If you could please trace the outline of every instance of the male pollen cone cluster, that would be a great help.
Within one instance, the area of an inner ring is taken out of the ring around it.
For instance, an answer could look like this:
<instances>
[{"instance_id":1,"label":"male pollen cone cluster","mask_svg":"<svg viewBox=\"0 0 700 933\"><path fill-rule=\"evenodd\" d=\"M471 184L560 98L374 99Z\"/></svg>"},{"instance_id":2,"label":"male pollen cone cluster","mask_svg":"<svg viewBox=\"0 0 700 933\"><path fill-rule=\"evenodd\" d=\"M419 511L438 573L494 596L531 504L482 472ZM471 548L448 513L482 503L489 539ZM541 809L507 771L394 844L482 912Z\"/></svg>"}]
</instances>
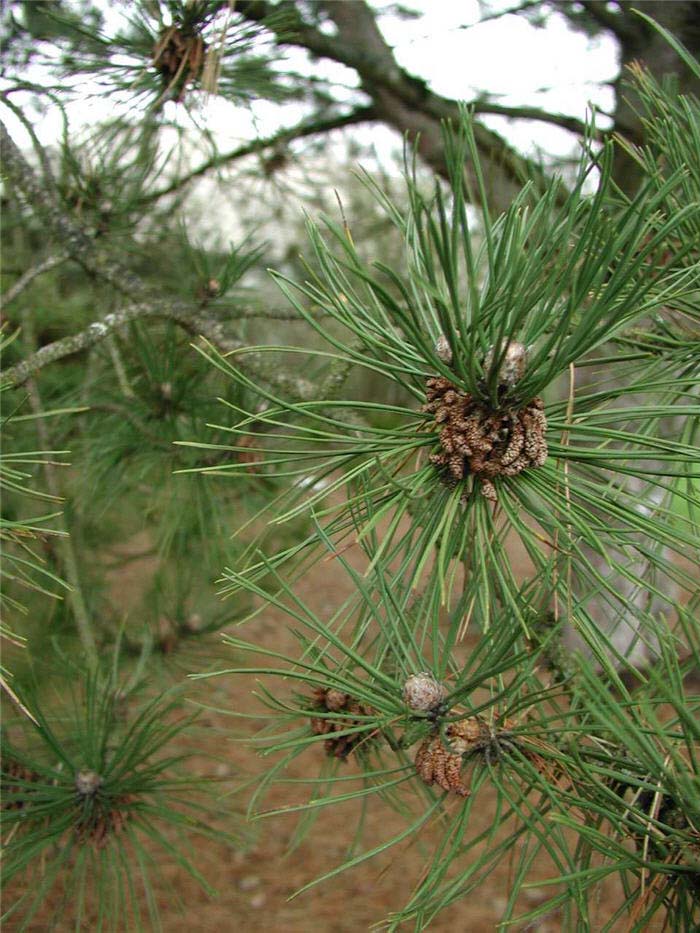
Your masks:
<instances>
[{"instance_id":1,"label":"male pollen cone cluster","mask_svg":"<svg viewBox=\"0 0 700 933\"><path fill-rule=\"evenodd\" d=\"M542 466L547 459L546 422L542 400L537 396L520 409L505 405L494 411L483 401L459 389L445 376L433 376L426 381L426 403L422 410L434 415L435 426L439 433L441 451L431 455L430 459L437 467L445 469L450 482L459 483L469 474L479 478L483 495L492 502L497 500L493 478L515 476L527 468ZM526 349L520 344L511 344L505 354L498 371L499 388L509 390L525 373ZM452 362L443 338L436 345L437 353L447 362ZM493 363L493 349L488 353L484 362L486 372Z\"/></svg>"},{"instance_id":2,"label":"male pollen cone cluster","mask_svg":"<svg viewBox=\"0 0 700 933\"><path fill-rule=\"evenodd\" d=\"M342 718L334 719L319 716L311 718L312 734L329 736L324 742L324 748L328 756L344 760L351 754L360 743L368 741L368 734L365 730L347 735L336 734L358 726L368 725L364 717L372 716L373 711L348 694L333 688L317 687L313 692L315 707L319 712L343 713ZM354 719L352 715L364 718Z\"/></svg>"}]
</instances>

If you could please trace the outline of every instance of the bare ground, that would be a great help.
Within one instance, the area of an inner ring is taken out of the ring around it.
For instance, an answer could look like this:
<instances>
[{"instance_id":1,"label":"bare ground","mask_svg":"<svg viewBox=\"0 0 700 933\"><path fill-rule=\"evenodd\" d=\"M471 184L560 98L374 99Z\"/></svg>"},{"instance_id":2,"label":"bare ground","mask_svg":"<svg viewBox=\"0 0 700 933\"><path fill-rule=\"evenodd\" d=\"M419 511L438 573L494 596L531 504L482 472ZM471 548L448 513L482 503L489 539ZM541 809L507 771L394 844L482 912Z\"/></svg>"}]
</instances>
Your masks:
<instances>
[{"instance_id":1,"label":"bare ground","mask_svg":"<svg viewBox=\"0 0 700 933\"><path fill-rule=\"evenodd\" d=\"M162 865L162 879L155 885L165 933L239 931L250 933L359 933L378 923L407 902L440 836L435 825L425 827L419 839L401 843L379 856L291 900L297 889L345 860L348 854L348 841L356 825L357 809L344 803L324 809L310 834L291 854L286 851L296 823L295 816L280 816L255 822L255 840L247 849L240 851L203 839L193 838L187 854L219 895L211 899L184 870L173 864ZM202 773L215 774L232 788L261 773L266 764L248 744L231 738L232 732L253 734L260 724L254 720L232 720L222 712L204 712L196 739ZM442 912L429 927L436 932L490 933L496 929L512 884L513 860L504 858L474 894ZM300 596L319 614L329 611L349 594L349 581L326 563L317 564L300 583ZM207 681L207 702L218 709L259 714L261 706L251 693L251 678L229 675ZM279 612L270 609L245 625L244 636L262 647L294 651L296 644ZM377 799L370 804L362 840L367 850L405 829L406 822ZM534 862L530 886L520 903L525 910L549 898L554 889L539 884L555 873L544 857ZM153 568L132 564L110 581L117 599L136 601L142 578ZM620 891L615 881L601 885L592 930L601 929L619 903ZM495 790L482 791L469 833L488 829L495 811ZM317 776L322 753L321 746L314 746L295 761L288 775L301 778ZM304 788L283 784L265 802L270 807L281 807L304 800ZM48 914L38 918L29 929L36 933L74 929L69 910L57 923L49 923ZM508 929L555 933L567 929L556 913L529 927L516 925ZM230 813L244 806L249 789L221 801L222 821L238 819ZM525 574L528 569L524 555L515 553L516 569ZM220 668L236 662L222 650ZM204 758L208 753L217 757L216 767ZM11 921L4 929L14 930Z\"/></svg>"}]
</instances>

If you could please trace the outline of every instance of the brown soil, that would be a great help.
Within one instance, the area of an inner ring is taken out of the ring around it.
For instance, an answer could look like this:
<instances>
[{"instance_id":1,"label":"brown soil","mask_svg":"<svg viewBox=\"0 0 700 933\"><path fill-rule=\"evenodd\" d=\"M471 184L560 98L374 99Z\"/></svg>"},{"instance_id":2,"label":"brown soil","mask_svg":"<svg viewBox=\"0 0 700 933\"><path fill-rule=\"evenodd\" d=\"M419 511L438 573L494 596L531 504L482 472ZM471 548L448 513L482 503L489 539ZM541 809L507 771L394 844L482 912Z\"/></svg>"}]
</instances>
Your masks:
<instances>
[{"instance_id":1,"label":"brown soil","mask_svg":"<svg viewBox=\"0 0 700 933\"><path fill-rule=\"evenodd\" d=\"M349 933L368 929L407 902L439 836L434 827L421 832L421 847L413 840L401 843L385 854L312 889L289 902L289 898L306 883L345 861L358 814L355 804L341 804L322 811L310 835L292 854L286 852L298 819L296 814L257 822L259 838L248 852L224 854L199 843L200 867L220 895L210 902L190 884L189 890L196 903L196 926L200 930L284 931L288 933ZM492 931L502 912L508 892L508 865L504 865L488 882L488 889L479 897L453 907L431 925L434 930ZM328 613L351 593L348 580L327 563L318 565L300 582L299 594L317 613ZM295 652L297 646L280 613L272 609L244 626L247 640L276 650ZM377 799L369 807L363 840L366 850L402 831L407 823ZM249 679L232 676L209 682L217 685L216 707L228 703L239 712L260 712L261 706L251 695ZM299 785L277 785L265 803L269 809L297 804L308 797L309 790ZM323 755L320 743L295 761L287 776L300 778L317 776ZM246 745L230 743L231 767L251 775L265 765ZM165 910L163 918L167 933L184 933L192 927L193 913L190 898L185 916ZM206 713L206 719L216 732L234 727L240 732L237 722L218 714ZM553 933L562 927L554 917L536 928L543 933ZM487 827L491 816L486 806L479 813L480 830ZM544 888L531 891L532 905L550 895ZM351 774L354 765L349 761L342 769ZM259 725L248 721L251 734Z\"/></svg>"},{"instance_id":2,"label":"brown soil","mask_svg":"<svg viewBox=\"0 0 700 933\"><path fill-rule=\"evenodd\" d=\"M165 933L245 931L251 933L360 933L406 904L440 837L437 825L426 826L417 841L413 836L383 854L289 901L300 887L346 860L358 813L356 806L345 804L324 808L310 834L290 855L287 850L299 815L279 816L255 822L255 842L242 852L194 836L187 854L219 895L212 899L178 865L160 865L163 877L155 886ZM252 719L232 719L223 712L205 711L196 740L203 757L196 759L203 773L216 774L230 789L263 772L267 763L239 737L254 734L262 723ZM429 927L436 932L488 933L495 930L507 902L514 866L507 858L492 871L475 894L443 911ZM197 695L217 709L259 714L263 708L251 692L253 685L248 677L228 675L201 682ZM319 614L328 613L351 592L347 578L327 562L318 564L300 583L300 596ZM295 653L296 644L281 613L267 609L237 633L262 647ZM366 819L362 845L365 851L401 832L407 823L378 799L371 800ZM556 889L537 884L554 875L550 862L539 858L531 873L532 885L519 903L525 911L548 899ZM592 930L601 929L619 903L620 890L612 880L601 887ZM267 808L287 806L307 799L308 786L276 785L264 803ZM287 776L300 778L317 776L323 753L320 743L295 760ZM495 791L482 789L469 834L488 829L495 810ZM127 572L111 580L117 597L124 601L126 588L139 589L139 572L133 562ZM557 933L568 928L556 913L531 926L515 925L507 929ZM74 929L66 912L56 925L40 917L28 928L35 933ZM244 806L249 791L222 799L222 813L228 815ZM223 648L214 669L237 663L231 649ZM529 570L524 554L513 554L522 574ZM173 888L184 906L182 910L174 903ZM462 807L463 799L455 797L454 808ZM206 753L218 758L213 767ZM352 773L353 763L341 766ZM11 921L4 928L11 933Z\"/></svg>"}]
</instances>

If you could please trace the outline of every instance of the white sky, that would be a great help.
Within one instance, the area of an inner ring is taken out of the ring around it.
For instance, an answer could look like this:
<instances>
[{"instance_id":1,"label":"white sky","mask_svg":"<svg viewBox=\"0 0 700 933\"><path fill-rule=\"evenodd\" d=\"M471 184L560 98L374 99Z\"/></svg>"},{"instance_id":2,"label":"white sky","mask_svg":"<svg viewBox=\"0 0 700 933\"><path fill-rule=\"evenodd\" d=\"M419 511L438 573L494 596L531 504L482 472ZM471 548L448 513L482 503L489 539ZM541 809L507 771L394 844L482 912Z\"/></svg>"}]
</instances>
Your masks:
<instances>
[{"instance_id":1,"label":"white sky","mask_svg":"<svg viewBox=\"0 0 700 933\"><path fill-rule=\"evenodd\" d=\"M549 16L546 28L536 28L513 14L478 25L481 10L477 0L404 0L404 4L422 13L419 19L401 19L388 13L380 18L380 26L399 63L439 94L468 101L486 91L499 105L530 105L584 119L591 105L610 112L615 104L612 89L600 82L611 82L618 73L616 42L604 35L593 40L569 29L562 14ZM179 104L166 103L166 117L189 129L183 160L194 167L212 152L203 130L210 134L218 149L224 152L256 137L271 135L283 125L294 125L310 113L307 106L294 102L281 106L260 100L247 107L238 106L213 96L189 112ZM323 150L332 160L308 153L313 141L297 143L298 154L282 178L284 204L294 214L311 209L309 195L328 187L328 171L346 162L346 140L355 139L365 150L359 161L372 172L379 164L384 171L397 176L402 143L399 134L382 125L373 124L340 131L323 140ZM240 199L229 185L211 177L199 181L197 202L203 206L195 220L190 201L190 222L199 240L212 244L238 240L254 222L260 238L273 238L282 252L285 247L276 213L277 193L250 187L251 198ZM575 136L557 127L534 121L514 121L498 116L479 117L526 155L559 158L579 155ZM72 132L90 132L95 125L125 110L115 99L100 97L98 85L82 81L81 93L67 109ZM352 70L323 59L310 64L306 51L292 48L285 53L289 67L334 82L333 92L338 100L357 101L357 76ZM55 108L45 113L34 127L43 144L58 141L63 130L60 112ZM111 35L123 25L122 12L105 1L106 32ZM2 107L10 131L19 144L29 148L29 138L17 120ZM494 0L489 9L508 9L515 0ZM317 179L315 190L307 188L307 172ZM120 10L131 13L134 3L124 0ZM332 182L343 192L342 176ZM41 84L41 74L29 77ZM21 105L20 94L12 98ZM607 125L601 116L598 125Z\"/></svg>"},{"instance_id":2,"label":"white sky","mask_svg":"<svg viewBox=\"0 0 700 933\"><path fill-rule=\"evenodd\" d=\"M605 36L592 40L567 28L564 17L557 13L550 17L546 29L536 29L523 18L510 15L467 29L459 27L478 21L480 12L478 0L411 0L410 7L422 13L420 20L402 20L392 15L381 16L380 25L400 64L420 78L424 78L435 92L468 101L480 91L488 91L498 103L512 105L527 104L584 118L590 103L609 112L614 102L612 88L598 86L598 82L612 80L617 73L616 46L611 38ZM256 102L249 111L215 98L199 110L197 122L212 132L224 150L252 137L256 132L265 135L280 127L281 108L266 101ZM508 138L515 146L531 155L539 149L556 157L571 153L574 143L571 135L558 128L532 121L515 123L501 117L487 117L483 120ZM69 115L72 127L89 126L108 115L109 106L103 99L84 99L71 105ZM371 140L380 152L398 148L398 136L380 127L353 130L362 142ZM37 128L39 136L47 144L58 138L61 131L61 118L56 112L45 115ZM353 76L349 70L328 61L314 63L315 72L347 85ZM293 124L305 114L301 106L293 103L284 107L283 122ZM287 57L292 66L304 68L305 52L291 49ZM119 13L113 9L108 12L108 28L118 23ZM499 0L498 7L506 9L512 3ZM349 87L345 92L349 99L353 94ZM18 125L8 118L14 131Z\"/></svg>"},{"instance_id":3,"label":"white sky","mask_svg":"<svg viewBox=\"0 0 700 933\"><path fill-rule=\"evenodd\" d=\"M564 15L554 14L549 18L546 29L536 29L522 17L511 15L460 30L460 25L478 22L481 10L476 0L415 0L409 6L425 11L422 20L406 22L384 16L381 23L386 40L394 47L398 61L410 71L428 78L433 91L455 98L469 100L486 89L497 103L507 105L536 105L543 109L584 118L590 103L609 112L615 104L611 87L597 87L598 83L613 80L618 72L616 42L605 35L593 40L568 28ZM485 120L519 147L530 152L538 146L554 155L565 155L571 148L571 136L558 128L530 122L519 125L498 116ZM508 9L514 2L492 4L495 9Z\"/></svg>"},{"instance_id":4,"label":"white sky","mask_svg":"<svg viewBox=\"0 0 700 933\"><path fill-rule=\"evenodd\" d=\"M545 29L537 29L521 17L510 15L464 30L463 25L478 24L480 9L477 0L414 0L408 6L421 12L421 19L402 20L392 14L380 17L380 26L399 63L415 76L425 79L434 92L467 102L486 90L499 105L536 105L543 109L584 118L592 105L609 113L615 104L612 88L599 83L612 81L618 73L616 42L606 35L592 40L569 29L563 15L552 14ZM528 155L540 150L555 157L571 154L574 143L572 135L560 128L538 122L513 121L496 115L480 118ZM263 101L254 106L253 120L243 112L233 124L226 103L210 103L210 125L229 138L231 146L248 137L254 125L265 136L279 127L279 108ZM352 130L363 141L370 139L380 148L397 148L397 136L390 131L375 127ZM314 64L316 74L345 84L354 79L354 73L332 62L320 61ZM290 49L286 58L293 67L304 70L307 53ZM302 111L292 105L290 124L302 117ZM506 10L513 2L501 2L497 5ZM608 125L602 115L598 125ZM344 89L338 88L340 100Z\"/></svg>"}]
</instances>

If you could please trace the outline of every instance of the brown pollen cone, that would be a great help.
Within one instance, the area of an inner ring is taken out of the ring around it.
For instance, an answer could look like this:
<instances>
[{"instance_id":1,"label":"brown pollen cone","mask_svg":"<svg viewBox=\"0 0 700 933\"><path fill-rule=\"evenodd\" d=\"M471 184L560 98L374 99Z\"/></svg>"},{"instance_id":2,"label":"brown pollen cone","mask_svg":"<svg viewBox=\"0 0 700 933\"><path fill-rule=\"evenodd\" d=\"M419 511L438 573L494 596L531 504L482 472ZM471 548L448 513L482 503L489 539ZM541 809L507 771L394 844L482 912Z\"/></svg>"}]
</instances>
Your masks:
<instances>
[{"instance_id":1,"label":"brown pollen cone","mask_svg":"<svg viewBox=\"0 0 700 933\"><path fill-rule=\"evenodd\" d=\"M125 795L115 801L114 807L102 806L94 809L85 820L80 823L77 828L77 837L82 842L89 842L99 849L104 848L111 839L119 835L123 830L131 814L128 809L123 809L134 799L129 795Z\"/></svg>"},{"instance_id":2,"label":"brown pollen cone","mask_svg":"<svg viewBox=\"0 0 700 933\"><path fill-rule=\"evenodd\" d=\"M22 809L28 801L23 799L24 795L31 793L31 789L26 786L31 783L42 782L42 776L27 768L14 759L3 760L2 766L3 774L0 788L2 799L0 809L7 810Z\"/></svg>"},{"instance_id":3,"label":"brown pollen cone","mask_svg":"<svg viewBox=\"0 0 700 933\"><path fill-rule=\"evenodd\" d=\"M415 759L415 767L420 778L428 785L437 784L441 789L464 797L469 796L470 791L461 779L462 759L462 754L450 751L444 744L439 734L427 737L417 751Z\"/></svg>"},{"instance_id":4,"label":"brown pollen cone","mask_svg":"<svg viewBox=\"0 0 700 933\"><path fill-rule=\"evenodd\" d=\"M194 34L187 35L176 26L170 26L163 31L153 47L153 65L161 75L166 91L172 89L174 98L178 103L183 100L187 86L201 76L206 52L206 45L201 36Z\"/></svg>"},{"instance_id":5,"label":"brown pollen cone","mask_svg":"<svg viewBox=\"0 0 700 933\"><path fill-rule=\"evenodd\" d=\"M422 410L435 415L435 425L439 432L441 452L431 455L430 460L437 466L446 469L449 480L454 483L461 482L468 473L480 479L482 492L487 499L496 501L496 491L492 479L499 476L515 476L527 468L542 466L547 458L546 421L541 398L535 398L522 408L490 411L482 403L453 385L446 377L430 377L426 383L427 401Z\"/></svg>"},{"instance_id":6,"label":"brown pollen cone","mask_svg":"<svg viewBox=\"0 0 700 933\"><path fill-rule=\"evenodd\" d=\"M467 797L470 793L461 776L464 755L482 749L492 741L493 737L488 724L478 717L472 717L448 724L445 731L447 746L438 734L427 737L417 751L415 762L416 772L427 785L436 784L445 791ZM504 727L509 729L511 722L505 721Z\"/></svg>"},{"instance_id":7,"label":"brown pollen cone","mask_svg":"<svg viewBox=\"0 0 700 933\"><path fill-rule=\"evenodd\" d=\"M314 689L313 694L316 709L320 712L344 713L343 717L336 720L324 717L311 717L311 728L314 735L328 735L324 743L324 748L328 756L345 760L360 743L367 743L369 733L365 731L347 735L336 735L356 726L367 726L365 719L353 719L353 715L363 717L372 716L373 710L342 691L336 689L319 687Z\"/></svg>"}]
</instances>

